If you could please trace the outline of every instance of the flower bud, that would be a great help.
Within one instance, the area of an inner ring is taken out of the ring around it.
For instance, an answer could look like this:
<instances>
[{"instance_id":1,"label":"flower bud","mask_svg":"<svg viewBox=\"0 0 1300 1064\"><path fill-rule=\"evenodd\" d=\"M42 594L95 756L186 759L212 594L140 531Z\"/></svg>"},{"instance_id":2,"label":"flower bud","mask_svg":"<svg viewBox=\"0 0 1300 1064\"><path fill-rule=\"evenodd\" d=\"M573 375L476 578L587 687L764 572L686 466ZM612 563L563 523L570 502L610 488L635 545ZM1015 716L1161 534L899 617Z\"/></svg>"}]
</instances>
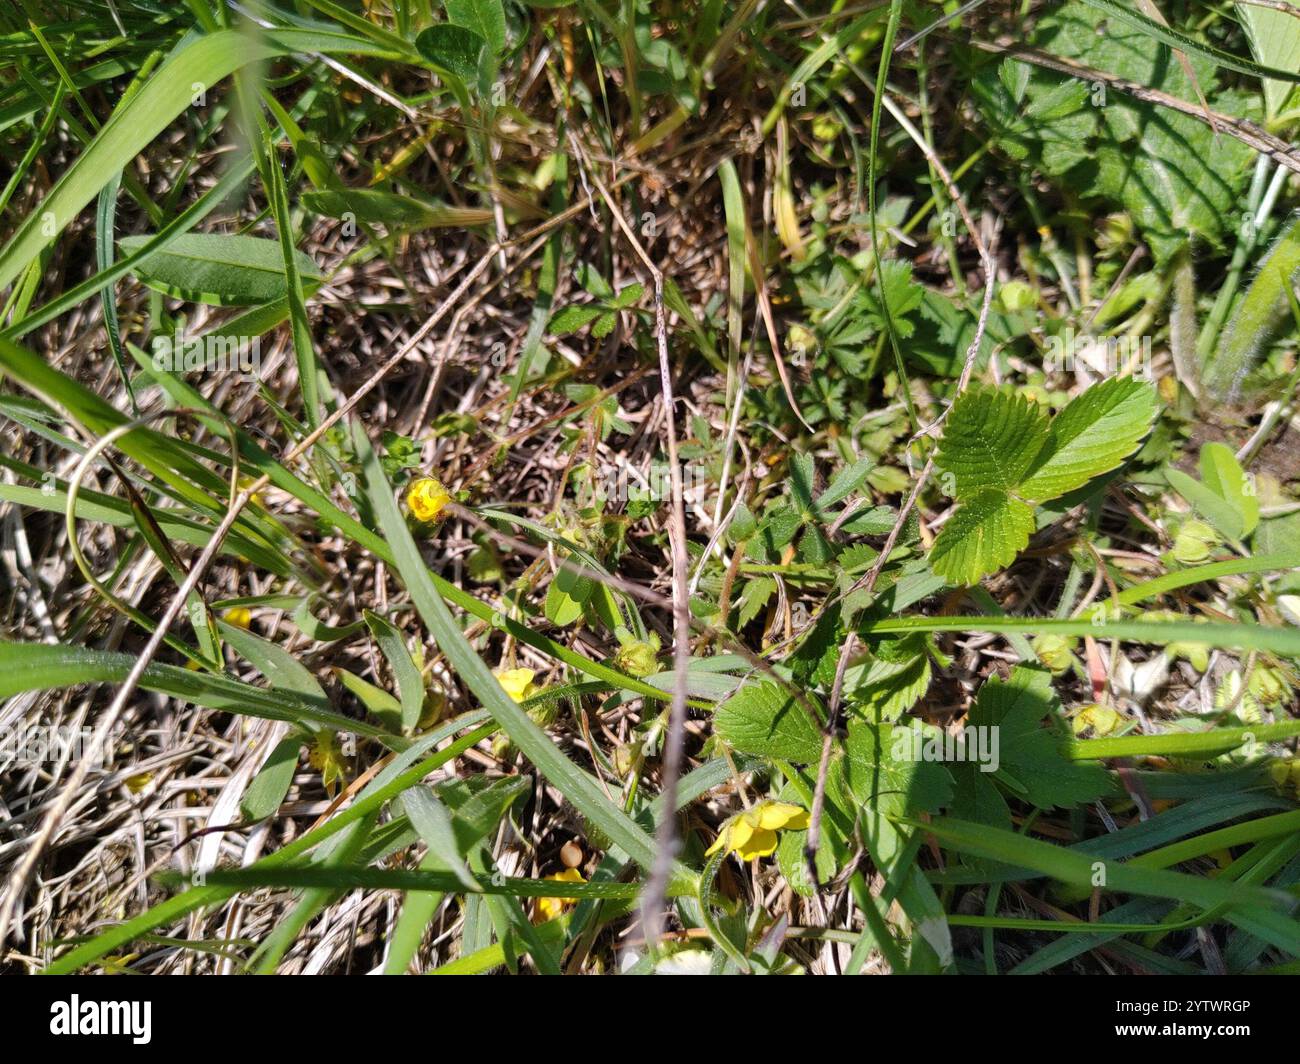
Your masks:
<instances>
[{"instance_id":1,"label":"flower bud","mask_svg":"<svg viewBox=\"0 0 1300 1064\"><path fill-rule=\"evenodd\" d=\"M1055 675L1059 675L1069 670L1074 661L1073 647L1076 640L1049 633L1036 637L1032 642L1032 646L1040 661Z\"/></svg>"},{"instance_id":2,"label":"flower bud","mask_svg":"<svg viewBox=\"0 0 1300 1064\"><path fill-rule=\"evenodd\" d=\"M1084 707L1076 713L1072 723L1074 734L1080 735L1089 730L1098 738L1111 735L1123 725L1124 719L1113 707L1100 703L1094 703Z\"/></svg>"},{"instance_id":3,"label":"flower bud","mask_svg":"<svg viewBox=\"0 0 1300 1064\"><path fill-rule=\"evenodd\" d=\"M621 647L615 657L615 666L632 677L642 678L658 671L657 647L647 641L633 641Z\"/></svg>"},{"instance_id":4,"label":"flower bud","mask_svg":"<svg viewBox=\"0 0 1300 1064\"><path fill-rule=\"evenodd\" d=\"M406 501L411 514L419 521L428 523L436 520L446 504L451 501L451 496L440 482L433 478L426 477L416 480L408 490Z\"/></svg>"},{"instance_id":5,"label":"flower bud","mask_svg":"<svg viewBox=\"0 0 1300 1064\"><path fill-rule=\"evenodd\" d=\"M1218 535L1212 527L1196 518L1186 520L1176 535L1173 550L1174 559L1183 564L1194 564L1205 561L1209 557L1211 550L1220 543Z\"/></svg>"},{"instance_id":6,"label":"flower bud","mask_svg":"<svg viewBox=\"0 0 1300 1064\"><path fill-rule=\"evenodd\" d=\"M1252 671L1247 686L1248 693L1265 706L1274 707L1279 705L1290 695L1290 686L1284 674L1277 668L1259 663Z\"/></svg>"},{"instance_id":7,"label":"flower bud","mask_svg":"<svg viewBox=\"0 0 1300 1064\"><path fill-rule=\"evenodd\" d=\"M1024 281L1012 280L1002 284L998 294L998 299L1003 309L1010 313L1014 313L1032 310L1038 301L1034 288Z\"/></svg>"}]
</instances>

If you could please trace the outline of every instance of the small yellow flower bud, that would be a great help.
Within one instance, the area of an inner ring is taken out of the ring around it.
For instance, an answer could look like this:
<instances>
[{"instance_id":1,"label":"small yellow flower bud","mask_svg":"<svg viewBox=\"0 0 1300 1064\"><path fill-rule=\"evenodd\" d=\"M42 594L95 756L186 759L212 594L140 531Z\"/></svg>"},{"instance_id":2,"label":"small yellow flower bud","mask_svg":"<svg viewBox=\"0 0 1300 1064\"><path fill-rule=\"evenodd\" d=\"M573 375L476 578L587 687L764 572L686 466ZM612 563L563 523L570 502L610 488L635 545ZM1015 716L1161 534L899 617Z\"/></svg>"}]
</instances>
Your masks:
<instances>
[{"instance_id":1,"label":"small yellow flower bud","mask_svg":"<svg viewBox=\"0 0 1300 1064\"><path fill-rule=\"evenodd\" d=\"M240 607L232 607L224 611L223 616L226 622L233 626L248 630L251 626L252 616L250 609L246 607L238 606Z\"/></svg>"},{"instance_id":2,"label":"small yellow flower bud","mask_svg":"<svg viewBox=\"0 0 1300 1064\"><path fill-rule=\"evenodd\" d=\"M1089 730L1097 737L1104 737L1112 734L1123 725L1124 719L1117 711L1110 706L1098 702L1084 707L1075 715L1072 724L1074 735L1080 735Z\"/></svg>"},{"instance_id":3,"label":"small yellow flower bud","mask_svg":"<svg viewBox=\"0 0 1300 1064\"><path fill-rule=\"evenodd\" d=\"M815 138L822 142L829 142L834 140L843 132L843 125L833 114L821 113L813 120L812 131Z\"/></svg>"},{"instance_id":4,"label":"small yellow flower bud","mask_svg":"<svg viewBox=\"0 0 1300 1064\"><path fill-rule=\"evenodd\" d=\"M613 750L611 759L614 770L619 778L626 778L634 769L638 752L637 748L629 744L618 744Z\"/></svg>"},{"instance_id":5,"label":"small yellow flower bud","mask_svg":"<svg viewBox=\"0 0 1300 1064\"><path fill-rule=\"evenodd\" d=\"M1035 292L1032 286L1022 281L1012 280L1004 283L999 290L998 299L1005 311L1013 313L1030 310L1036 305L1037 299Z\"/></svg>"},{"instance_id":6,"label":"small yellow flower bud","mask_svg":"<svg viewBox=\"0 0 1300 1064\"><path fill-rule=\"evenodd\" d=\"M632 677L642 678L658 671L657 652L658 648L649 642L633 641L621 647L615 658L615 666Z\"/></svg>"},{"instance_id":7,"label":"small yellow flower bud","mask_svg":"<svg viewBox=\"0 0 1300 1064\"><path fill-rule=\"evenodd\" d=\"M1262 722L1262 713L1258 702L1244 687L1242 673L1235 669L1225 676L1216 689L1214 697L1214 707L1221 711L1232 710L1244 724L1254 724Z\"/></svg>"},{"instance_id":8,"label":"small yellow flower bud","mask_svg":"<svg viewBox=\"0 0 1300 1064\"><path fill-rule=\"evenodd\" d=\"M346 779L346 760L334 732L320 732L309 750L309 765L321 773L323 785L328 795L333 797L338 784Z\"/></svg>"},{"instance_id":9,"label":"small yellow flower bud","mask_svg":"<svg viewBox=\"0 0 1300 1064\"><path fill-rule=\"evenodd\" d=\"M1032 642L1032 646L1040 661L1057 676L1069 670L1074 661L1073 646L1076 640L1048 633L1038 636Z\"/></svg>"}]
</instances>

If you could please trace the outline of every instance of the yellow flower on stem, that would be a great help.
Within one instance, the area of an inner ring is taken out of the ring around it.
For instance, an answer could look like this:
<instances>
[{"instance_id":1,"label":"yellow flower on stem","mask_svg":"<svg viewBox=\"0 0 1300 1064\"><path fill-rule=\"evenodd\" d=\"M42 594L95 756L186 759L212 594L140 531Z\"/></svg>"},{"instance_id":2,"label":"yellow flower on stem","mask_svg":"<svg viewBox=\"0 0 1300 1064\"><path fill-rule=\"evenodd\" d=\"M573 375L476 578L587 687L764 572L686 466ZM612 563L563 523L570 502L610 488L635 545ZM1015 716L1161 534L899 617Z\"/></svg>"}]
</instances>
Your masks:
<instances>
[{"instance_id":1,"label":"yellow flower on stem","mask_svg":"<svg viewBox=\"0 0 1300 1064\"><path fill-rule=\"evenodd\" d=\"M542 897L537 900L537 916L539 922L546 922L559 916L576 902L573 898L562 898ZM586 881L577 868L567 868L561 872L544 877L548 881L571 883L585 883Z\"/></svg>"},{"instance_id":2,"label":"yellow flower on stem","mask_svg":"<svg viewBox=\"0 0 1300 1064\"><path fill-rule=\"evenodd\" d=\"M246 607L238 606L225 610L223 616L227 623L243 629L249 629L252 621L252 615L250 609Z\"/></svg>"},{"instance_id":3,"label":"yellow flower on stem","mask_svg":"<svg viewBox=\"0 0 1300 1064\"><path fill-rule=\"evenodd\" d=\"M517 703L522 702L539 690L538 686L532 682L535 675L534 670L527 668L517 668L497 671L493 674L507 694Z\"/></svg>"},{"instance_id":4,"label":"yellow flower on stem","mask_svg":"<svg viewBox=\"0 0 1300 1064\"><path fill-rule=\"evenodd\" d=\"M808 811L794 804L765 800L724 823L721 833L705 854L710 856L721 849L735 853L744 861L769 856L776 851L779 829L799 830L808 828L809 816Z\"/></svg>"},{"instance_id":5,"label":"yellow flower on stem","mask_svg":"<svg viewBox=\"0 0 1300 1064\"><path fill-rule=\"evenodd\" d=\"M347 766L344 754L334 733L321 731L310 748L308 761L311 767L321 772L323 785L329 797L333 798L337 785L346 781Z\"/></svg>"},{"instance_id":6,"label":"yellow flower on stem","mask_svg":"<svg viewBox=\"0 0 1300 1064\"><path fill-rule=\"evenodd\" d=\"M440 482L433 478L422 478L415 481L408 490L406 502L411 513L421 522L430 522L436 519L447 503L451 501L451 496Z\"/></svg>"}]
</instances>

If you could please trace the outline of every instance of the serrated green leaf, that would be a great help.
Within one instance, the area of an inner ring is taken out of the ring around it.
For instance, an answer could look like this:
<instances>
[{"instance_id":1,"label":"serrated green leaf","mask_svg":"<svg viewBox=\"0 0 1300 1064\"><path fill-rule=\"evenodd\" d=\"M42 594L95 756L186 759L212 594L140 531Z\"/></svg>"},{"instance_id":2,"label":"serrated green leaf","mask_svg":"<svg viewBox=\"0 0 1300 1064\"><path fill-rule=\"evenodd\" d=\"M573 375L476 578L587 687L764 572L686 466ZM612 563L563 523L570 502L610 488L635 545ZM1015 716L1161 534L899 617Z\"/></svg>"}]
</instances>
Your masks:
<instances>
[{"instance_id":1,"label":"serrated green leaf","mask_svg":"<svg viewBox=\"0 0 1300 1064\"><path fill-rule=\"evenodd\" d=\"M619 309L625 309L632 306L641 298L644 291L644 286L638 282L634 282L623 287L611 302L611 307Z\"/></svg>"},{"instance_id":2,"label":"serrated green leaf","mask_svg":"<svg viewBox=\"0 0 1300 1064\"><path fill-rule=\"evenodd\" d=\"M897 519L897 513L892 507L883 506L866 506L859 510L839 527L844 535L885 535L891 530Z\"/></svg>"},{"instance_id":3,"label":"serrated green leaf","mask_svg":"<svg viewBox=\"0 0 1300 1064\"><path fill-rule=\"evenodd\" d=\"M611 333L617 321L617 317L614 313L606 311L602 313L597 317L592 326L591 334L594 339L603 339Z\"/></svg>"},{"instance_id":4,"label":"serrated green leaf","mask_svg":"<svg viewBox=\"0 0 1300 1064\"><path fill-rule=\"evenodd\" d=\"M779 834L776 856L780 870L790 887L797 893L805 897L812 897L816 892L815 885L810 882L804 851L808 836L808 830L786 830ZM835 860L827 832L823 830L823 837L816 854L817 875L824 883L835 874L836 868Z\"/></svg>"},{"instance_id":5,"label":"serrated green leaf","mask_svg":"<svg viewBox=\"0 0 1300 1064\"><path fill-rule=\"evenodd\" d=\"M136 265L134 273L144 284L180 299L218 305L259 305L286 298L289 292L284 257L279 241L239 235L197 234L191 233L176 237L167 246L144 257ZM324 278L321 269L311 257L296 250L294 256L305 290L314 291ZM151 234L122 237L119 243L124 253L131 255L151 239Z\"/></svg>"},{"instance_id":6,"label":"serrated green leaf","mask_svg":"<svg viewBox=\"0 0 1300 1064\"><path fill-rule=\"evenodd\" d=\"M953 478L952 485L958 499L964 500L988 489L1012 490L1021 482L1048 437L1048 418L1039 406L1021 396L987 389L973 389L962 394L953 405L945 426L942 442L935 460L938 467Z\"/></svg>"},{"instance_id":7,"label":"serrated green leaf","mask_svg":"<svg viewBox=\"0 0 1300 1064\"><path fill-rule=\"evenodd\" d=\"M928 656L922 653L898 664L874 659L859 677L854 677L852 692L856 710L870 720L893 721L919 701L929 687L931 676L931 668ZM850 681L846 673L845 685L848 690Z\"/></svg>"},{"instance_id":8,"label":"serrated green leaf","mask_svg":"<svg viewBox=\"0 0 1300 1064\"><path fill-rule=\"evenodd\" d=\"M1051 684L1051 674L1039 667L1015 667L1006 681L993 676L983 685L967 719L970 726L997 728L999 768L994 775L1031 804L1043 808L1074 805L1095 800L1110 789L1109 780L1101 766L1068 760L1063 754L1068 740L1054 724L1059 705ZM1049 718L1049 728L1042 727L1044 718Z\"/></svg>"},{"instance_id":9,"label":"serrated green leaf","mask_svg":"<svg viewBox=\"0 0 1300 1064\"><path fill-rule=\"evenodd\" d=\"M789 466L789 483L794 504L801 511L811 511L813 482L815 473L813 456L805 453L796 453L791 456Z\"/></svg>"},{"instance_id":10,"label":"serrated green leaf","mask_svg":"<svg viewBox=\"0 0 1300 1064\"><path fill-rule=\"evenodd\" d=\"M938 762L914 757L918 724L897 726L854 720L848 726L843 767L844 781L856 800L864 805L869 803L887 816L896 817L936 811L948 804L952 796L952 780L946 768Z\"/></svg>"},{"instance_id":11,"label":"serrated green leaf","mask_svg":"<svg viewBox=\"0 0 1300 1064\"><path fill-rule=\"evenodd\" d=\"M1108 202L1127 210L1162 267L1194 237L1218 245L1235 229L1253 155L1250 148L1236 138L1220 136L1202 120L1111 90L1102 83L1037 69L1027 74L1020 100L990 71L973 79L973 89L998 146L1020 162L1040 168L1075 200ZM1129 7L1129 0L1087 0L1087 5L1070 0L1037 21L1029 42L1063 58L1186 101L1202 97L1217 111L1249 118L1258 107L1244 92L1221 90L1215 65L1259 69L1141 17ZM1154 44L1151 38L1178 42L1196 79L1195 85L1169 51Z\"/></svg>"},{"instance_id":12,"label":"serrated green leaf","mask_svg":"<svg viewBox=\"0 0 1300 1064\"><path fill-rule=\"evenodd\" d=\"M1033 510L1026 504L1002 491L991 490L982 492L962 505L945 524L931 550L930 563L934 572L954 584L971 585L986 575L1008 565L1027 544L1035 526Z\"/></svg>"},{"instance_id":13,"label":"serrated green leaf","mask_svg":"<svg viewBox=\"0 0 1300 1064\"><path fill-rule=\"evenodd\" d=\"M741 630L753 620L775 592L777 583L770 577L759 577L746 583L741 591L737 613L736 631Z\"/></svg>"},{"instance_id":14,"label":"serrated green leaf","mask_svg":"<svg viewBox=\"0 0 1300 1064\"><path fill-rule=\"evenodd\" d=\"M860 487L877 463L873 457L864 457L851 464L840 469L826 489L815 501L818 511L823 513L830 507L846 498Z\"/></svg>"},{"instance_id":15,"label":"serrated green leaf","mask_svg":"<svg viewBox=\"0 0 1300 1064\"><path fill-rule=\"evenodd\" d=\"M1026 499L1047 501L1083 486L1091 479L1117 467L1134 452L1151 427L1156 413L1156 394L1150 385L1131 377L1109 379L1088 389L1073 400L1052 420L1046 441L1024 479L1015 490Z\"/></svg>"},{"instance_id":16,"label":"serrated green leaf","mask_svg":"<svg viewBox=\"0 0 1300 1064\"><path fill-rule=\"evenodd\" d=\"M820 730L809 718L804 708L775 683L766 681L742 687L716 710L714 720L715 731L739 752L782 759L802 764L815 764L820 758L822 739Z\"/></svg>"}]
</instances>

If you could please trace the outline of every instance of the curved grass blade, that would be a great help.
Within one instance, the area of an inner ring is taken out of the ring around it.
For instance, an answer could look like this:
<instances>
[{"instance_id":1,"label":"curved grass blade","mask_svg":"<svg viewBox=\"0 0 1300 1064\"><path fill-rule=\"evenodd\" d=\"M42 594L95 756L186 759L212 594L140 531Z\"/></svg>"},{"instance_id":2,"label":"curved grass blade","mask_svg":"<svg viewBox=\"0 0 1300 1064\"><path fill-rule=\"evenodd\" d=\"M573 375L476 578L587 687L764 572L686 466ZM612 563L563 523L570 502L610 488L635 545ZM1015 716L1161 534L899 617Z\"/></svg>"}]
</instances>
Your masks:
<instances>
[{"instance_id":1,"label":"curved grass blade","mask_svg":"<svg viewBox=\"0 0 1300 1064\"><path fill-rule=\"evenodd\" d=\"M507 695L485 662L474 650L442 598L412 538L377 457L359 424L353 424L354 447L365 472L367 493L379 524L389 530L389 540L398 570L429 633L456 673L529 759L570 802L642 868L649 870L655 861L656 846L652 837L606 797L599 786L560 751L546 733ZM679 866L676 878L693 881L695 876Z\"/></svg>"},{"instance_id":2,"label":"curved grass blade","mask_svg":"<svg viewBox=\"0 0 1300 1064\"><path fill-rule=\"evenodd\" d=\"M211 88L242 66L277 56L320 52L368 55L383 58L406 58L383 46L350 35L284 28L253 36L231 29L203 36L171 56L136 95L117 108L88 147L56 183L39 205L28 214L0 255L0 289L7 287L44 247L67 226L104 185L174 120L189 104L195 83Z\"/></svg>"}]
</instances>

